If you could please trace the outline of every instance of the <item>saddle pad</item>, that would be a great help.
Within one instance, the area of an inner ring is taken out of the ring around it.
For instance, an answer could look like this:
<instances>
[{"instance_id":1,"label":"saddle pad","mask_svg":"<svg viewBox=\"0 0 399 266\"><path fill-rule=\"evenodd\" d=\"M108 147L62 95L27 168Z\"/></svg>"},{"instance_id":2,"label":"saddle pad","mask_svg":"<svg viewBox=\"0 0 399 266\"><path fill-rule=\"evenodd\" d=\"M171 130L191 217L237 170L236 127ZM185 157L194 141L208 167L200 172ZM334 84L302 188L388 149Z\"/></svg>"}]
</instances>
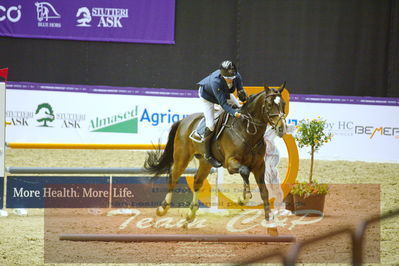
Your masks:
<instances>
[{"instance_id":1,"label":"saddle pad","mask_svg":"<svg viewBox=\"0 0 399 266\"><path fill-rule=\"evenodd\" d=\"M198 124L196 130L195 128L191 134L190 133L190 138L195 141L201 143L204 141L204 135L206 126L205 119L203 116ZM222 113L223 115L223 110L220 111L215 114L215 123L216 129L215 127L216 133L216 139L218 139L222 132L225 126L225 125L217 122L223 118ZM229 121L228 120L229 115L225 115L225 122Z\"/></svg>"}]
</instances>

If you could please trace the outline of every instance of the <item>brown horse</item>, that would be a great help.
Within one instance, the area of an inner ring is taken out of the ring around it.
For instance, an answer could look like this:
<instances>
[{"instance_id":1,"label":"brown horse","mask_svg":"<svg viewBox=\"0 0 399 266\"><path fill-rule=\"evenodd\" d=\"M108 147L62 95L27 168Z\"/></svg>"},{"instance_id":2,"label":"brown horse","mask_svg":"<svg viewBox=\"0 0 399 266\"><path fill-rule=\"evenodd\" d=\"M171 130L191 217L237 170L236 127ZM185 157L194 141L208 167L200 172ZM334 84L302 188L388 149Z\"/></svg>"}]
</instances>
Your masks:
<instances>
[{"instance_id":1,"label":"brown horse","mask_svg":"<svg viewBox=\"0 0 399 266\"><path fill-rule=\"evenodd\" d=\"M254 175L264 204L265 218L268 220L270 210L268 200L268 193L264 180L265 162L264 164L265 146L263 137L267 125L271 125L281 138L286 131L284 108L284 103L281 93L285 86L285 82L278 90L265 86L263 91L250 97L248 101L241 107L242 118L238 119L231 116L227 126L223 131L218 139L212 143L212 152L215 158L223 164L230 174L240 173L245 182L243 196L244 203L250 195L249 186L249 176L251 171ZM173 124L169 134L167 143L163 153L159 150L149 152L144 166L148 171L156 176L163 174L169 174L168 193L156 212L160 216L165 215L170 207L173 191L178 179L194 156L199 159L199 166L194 178L194 193L189 212L186 217L187 223L192 222L199 207L198 202L199 192L203 182L210 172L212 166L208 162L203 156L204 152L204 143L198 143L190 139L189 135L197 126L203 116L201 113L195 113Z\"/></svg>"}]
</instances>

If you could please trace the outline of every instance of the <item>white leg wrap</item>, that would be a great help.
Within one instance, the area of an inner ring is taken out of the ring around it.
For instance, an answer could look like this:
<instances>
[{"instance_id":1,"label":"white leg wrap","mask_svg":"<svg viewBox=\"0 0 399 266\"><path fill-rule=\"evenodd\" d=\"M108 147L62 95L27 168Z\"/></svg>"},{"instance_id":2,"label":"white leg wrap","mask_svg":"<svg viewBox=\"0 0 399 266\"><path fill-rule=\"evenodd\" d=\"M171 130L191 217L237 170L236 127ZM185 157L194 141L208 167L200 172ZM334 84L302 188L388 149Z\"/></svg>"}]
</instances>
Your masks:
<instances>
[{"instance_id":1,"label":"white leg wrap","mask_svg":"<svg viewBox=\"0 0 399 266\"><path fill-rule=\"evenodd\" d=\"M172 192L168 192L166 196L165 195L165 200L169 205L171 203L172 199Z\"/></svg>"}]
</instances>

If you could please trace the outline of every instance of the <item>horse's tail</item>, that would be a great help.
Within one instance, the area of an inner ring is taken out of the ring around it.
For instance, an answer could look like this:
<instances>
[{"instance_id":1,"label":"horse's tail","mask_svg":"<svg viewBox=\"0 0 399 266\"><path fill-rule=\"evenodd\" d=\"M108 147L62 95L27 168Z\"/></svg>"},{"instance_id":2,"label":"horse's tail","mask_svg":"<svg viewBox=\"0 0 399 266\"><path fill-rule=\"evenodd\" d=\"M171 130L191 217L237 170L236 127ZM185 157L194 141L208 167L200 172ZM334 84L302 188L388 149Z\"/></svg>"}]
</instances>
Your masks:
<instances>
[{"instance_id":1,"label":"horse's tail","mask_svg":"<svg viewBox=\"0 0 399 266\"><path fill-rule=\"evenodd\" d=\"M161 151L160 147L155 151L151 151L147 153L147 159L145 160L144 167L147 171L155 176L158 176L162 174L170 174L171 169L173 162L174 140L176 133L181 121L176 121L172 126L168 136L168 140L165 148L163 152Z\"/></svg>"}]
</instances>

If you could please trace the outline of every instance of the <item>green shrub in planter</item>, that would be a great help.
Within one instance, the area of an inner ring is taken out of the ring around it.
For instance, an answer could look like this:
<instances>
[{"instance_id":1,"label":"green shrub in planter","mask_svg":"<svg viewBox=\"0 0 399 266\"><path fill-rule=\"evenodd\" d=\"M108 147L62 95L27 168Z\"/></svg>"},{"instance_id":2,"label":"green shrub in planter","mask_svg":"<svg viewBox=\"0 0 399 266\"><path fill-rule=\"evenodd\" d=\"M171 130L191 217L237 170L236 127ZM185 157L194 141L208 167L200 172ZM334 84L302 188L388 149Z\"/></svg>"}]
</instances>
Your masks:
<instances>
[{"instance_id":1,"label":"green shrub in planter","mask_svg":"<svg viewBox=\"0 0 399 266\"><path fill-rule=\"evenodd\" d=\"M314 179L312 183L305 182L299 183L295 183L293 187L292 186L291 194L296 195L298 195L305 198L311 196L309 195L319 194L317 195L327 194L329 188L328 184L319 184Z\"/></svg>"},{"instance_id":2,"label":"green shrub in planter","mask_svg":"<svg viewBox=\"0 0 399 266\"><path fill-rule=\"evenodd\" d=\"M329 142L332 138L332 133L325 133L326 121L319 117L316 119L306 119L299 121L295 138L300 148L305 147L310 147L311 162L310 166L310 170L308 178L308 182L296 183L292 186L291 194L296 195L307 197L314 194L327 194L328 190L328 184L320 184L313 180L314 155L324 144Z\"/></svg>"}]
</instances>

